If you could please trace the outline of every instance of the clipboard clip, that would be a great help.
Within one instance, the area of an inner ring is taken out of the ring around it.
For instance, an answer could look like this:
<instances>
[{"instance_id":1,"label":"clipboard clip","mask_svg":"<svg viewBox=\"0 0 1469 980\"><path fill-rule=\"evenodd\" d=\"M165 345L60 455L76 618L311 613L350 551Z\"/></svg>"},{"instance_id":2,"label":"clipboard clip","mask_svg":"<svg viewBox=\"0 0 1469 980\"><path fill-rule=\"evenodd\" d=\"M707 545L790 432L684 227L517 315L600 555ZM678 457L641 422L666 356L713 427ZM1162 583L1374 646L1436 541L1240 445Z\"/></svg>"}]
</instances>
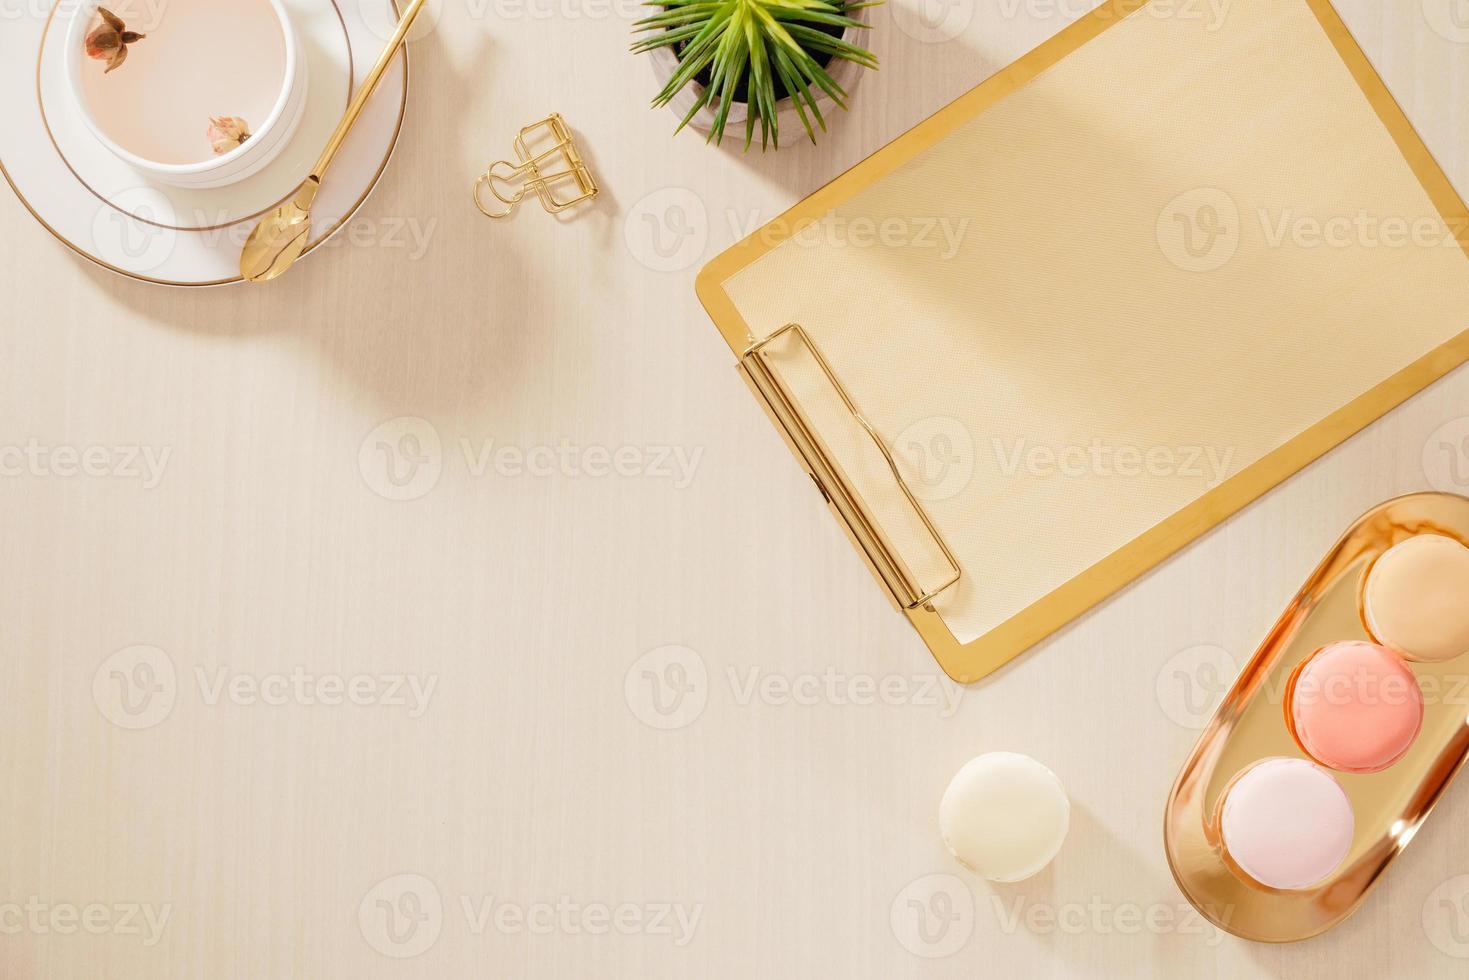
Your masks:
<instances>
[{"instance_id":1,"label":"clipboard clip","mask_svg":"<svg viewBox=\"0 0 1469 980\"><path fill-rule=\"evenodd\" d=\"M536 195L548 213L557 214L595 197L600 189L580 154L569 128L558 112L521 129L514 142L517 161L500 160L492 163L473 185L473 199L479 210L489 218L507 218L530 192ZM570 196L559 196L557 186L574 183L576 193ZM498 205L486 200L485 190L497 201ZM539 148L549 137L550 143L543 149Z\"/></svg>"},{"instance_id":2,"label":"clipboard clip","mask_svg":"<svg viewBox=\"0 0 1469 980\"><path fill-rule=\"evenodd\" d=\"M798 456L878 578L900 610L912 610L929 604L935 597L958 582L963 572L949 547L906 482L889 448L860 411L810 336L798 324L790 323L746 347L737 367ZM807 349L848 412L873 441L906 499L952 572L937 585L924 587L845 475L833 454L829 452L807 415L799 407L789 387L770 363L767 351L771 344L789 333Z\"/></svg>"}]
</instances>

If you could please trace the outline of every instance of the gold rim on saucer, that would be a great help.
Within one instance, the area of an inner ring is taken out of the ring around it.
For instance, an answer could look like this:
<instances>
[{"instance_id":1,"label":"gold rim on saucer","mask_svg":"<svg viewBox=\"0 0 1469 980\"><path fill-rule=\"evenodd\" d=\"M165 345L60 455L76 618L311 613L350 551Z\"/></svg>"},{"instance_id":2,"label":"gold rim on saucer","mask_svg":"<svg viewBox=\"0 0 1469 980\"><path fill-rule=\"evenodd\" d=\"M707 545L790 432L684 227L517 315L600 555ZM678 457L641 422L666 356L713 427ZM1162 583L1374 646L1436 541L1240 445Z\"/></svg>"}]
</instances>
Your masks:
<instances>
[{"instance_id":1,"label":"gold rim on saucer","mask_svg":"<svg viewBox=\"0 0 1469 980\"><path fill-rule=\"evenodd\" d=\"M80 175L60 146L51 127L42 90L42 64L45 53L44 47L60 5L59 1L52 9L43 28L39 41L36 61L35 88L36 103L42 125L59 158L79 183L100 202L139 223L166 230L184 232L205 232L222 230L256 218L277 207L294 193L294 187L281 198L248 215L235 219L211 225L191 226L177 226L151 220L128 210L97 191ZM344 106L350 103L355 75L355 64L350 35L337 0L329 0L340 24L347 53L348 85Z\"/></svg>"},{"instance_id":2,"label":"gold rim on saucer","mask_svg":"<svg viewBox=\"0 0 1469 980\"><path fill-rule=\"evenodd\" d=\"M241 276L199 282L167 280L143 275L120 268L90 253L60 233L40 215L23 193L0 158L0 173L27 212L54 238L76 254L93 264L114 273L139 282L183 288L200 288L233 284L243 281ZM351 220L375 189L390 162L401 135L410 88L411 64L408 49L405 45L402 49L403 75L400 105L392 136L381 161L361 195L343 214L339 220L326 229L302 251L303 256L312 252ZM90 193L131 220L140 220L98 195L75 174L67 163L67 170ZM243 217L239 220L211 229L168 229L188 233L201 233L239 224L252 219ZM60 5L65 0L57 0L50 13L42 32L42 43ZM397 16L401 14L401 8L397 0L388 0ZM40 54L38 49L37 60L37 94L39 100L39 72ZM349 97L357 88L354 77L349 88ZM50 131L42 111L42 120L50 137ZM342 10L332 1L340 19ZM350 68L355 76L355 64ZM151 222L143 222L167 229ZM51 137L53 149L56 141ZM351 47L349 36L349 59Z\"/></svg>"}]
</instances>

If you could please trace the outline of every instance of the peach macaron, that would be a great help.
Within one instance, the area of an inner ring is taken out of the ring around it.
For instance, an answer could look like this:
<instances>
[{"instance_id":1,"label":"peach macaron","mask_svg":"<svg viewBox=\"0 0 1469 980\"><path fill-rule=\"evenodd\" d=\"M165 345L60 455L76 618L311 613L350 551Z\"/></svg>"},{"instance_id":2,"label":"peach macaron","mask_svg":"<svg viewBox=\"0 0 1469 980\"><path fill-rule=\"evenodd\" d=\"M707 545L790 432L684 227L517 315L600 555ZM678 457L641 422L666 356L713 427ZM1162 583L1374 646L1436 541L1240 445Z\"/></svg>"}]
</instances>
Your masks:
<instances>
[{"instance_id":1,"label":"peach macaron","mask_svg":"<svg viewBox=\"0 0 1469 980\"><path fill-rule=\"evenodd\" d=\"M1376 640L1413 661L1442 662L1469 652L1469 548L1454 538L1439 534L1424 533L1405 539L1382 555L1368 573L1362 601L1363 620Z\"/></svg>"}]
</instances>

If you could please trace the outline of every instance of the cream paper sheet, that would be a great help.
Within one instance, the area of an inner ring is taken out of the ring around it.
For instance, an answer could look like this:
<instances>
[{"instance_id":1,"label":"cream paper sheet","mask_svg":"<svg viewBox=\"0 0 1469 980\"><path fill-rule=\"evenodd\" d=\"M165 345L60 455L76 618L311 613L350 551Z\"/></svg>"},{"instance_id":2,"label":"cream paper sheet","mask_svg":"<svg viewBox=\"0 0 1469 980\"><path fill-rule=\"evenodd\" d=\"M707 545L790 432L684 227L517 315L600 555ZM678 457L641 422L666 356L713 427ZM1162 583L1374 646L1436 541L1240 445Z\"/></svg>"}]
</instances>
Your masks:
<instances>
[{"instance_id":1,"label":"cream paper sheet","mask_svg":"<svg viewBox=\"0 0 1469 980\"><path fill-rule=\"evenodd\" d=\"M1469 262L1304 0L1234 0L1218 27L1168 14L1177 4L1146 5L732 277L723 286L758 337L794 320L809 331L900 463L963 568L962 580L937 600L938 612L961 643L979 637L1469 326ZM801 355L789 349L777 358L875 513L883 516L919 575L936 576L937 557L876 453Z\"/></svg>"}]
</instances>

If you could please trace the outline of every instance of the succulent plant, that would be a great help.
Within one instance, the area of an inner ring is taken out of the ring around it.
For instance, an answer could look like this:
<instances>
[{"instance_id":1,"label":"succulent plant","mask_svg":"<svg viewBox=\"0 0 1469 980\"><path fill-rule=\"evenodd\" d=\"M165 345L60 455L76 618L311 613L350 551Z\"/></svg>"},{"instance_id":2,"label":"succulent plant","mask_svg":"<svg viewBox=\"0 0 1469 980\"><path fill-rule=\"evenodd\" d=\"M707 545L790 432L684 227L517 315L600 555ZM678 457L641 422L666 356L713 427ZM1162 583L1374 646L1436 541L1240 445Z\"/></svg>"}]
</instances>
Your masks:
<instances>
[{"instance_id":1,"label":"succulent plant","mask_svg":"<svg viewBox=\"0 0 1469 980\"><path fill-rule=\"evenodd\" d=\"M638 21L634 29L646 35L632 45L637 54L668 46L677 54L679 66L652 103L664 107L690 82L707 77L702 91L677 128L682 129L706 105L713 109L715 119L707 140L721 143L731 106L738 99L747 103L745 150L751 146L758 121L761 147L779 146L778 102L789 96L810 140L815 143L815 126L826 129L815 92L824 92L840 107L846 109L846 93L824 67L837 58L875 70L876 56L839 36L848 28L866 29L867 25L849 15L854 9L877 5L872 2L847 3L842 0L653 0L645 5L662 8L660 12Z\"/></svg>"},{"instance_id":2,"label":"succulent plant","mask_svg":"<svg viewBox=\"0 0 1469 980\"><path fill-rule=\"evenodd\" d=\"M104 74L109 73L122 65L127 58L130 45L145 38L146 35L128 30L124 22L108 8L98 6L97 10L102 22L87 34L84 42L86 55L91 59L108 61Z\"/></svg>"}]
</instances>

